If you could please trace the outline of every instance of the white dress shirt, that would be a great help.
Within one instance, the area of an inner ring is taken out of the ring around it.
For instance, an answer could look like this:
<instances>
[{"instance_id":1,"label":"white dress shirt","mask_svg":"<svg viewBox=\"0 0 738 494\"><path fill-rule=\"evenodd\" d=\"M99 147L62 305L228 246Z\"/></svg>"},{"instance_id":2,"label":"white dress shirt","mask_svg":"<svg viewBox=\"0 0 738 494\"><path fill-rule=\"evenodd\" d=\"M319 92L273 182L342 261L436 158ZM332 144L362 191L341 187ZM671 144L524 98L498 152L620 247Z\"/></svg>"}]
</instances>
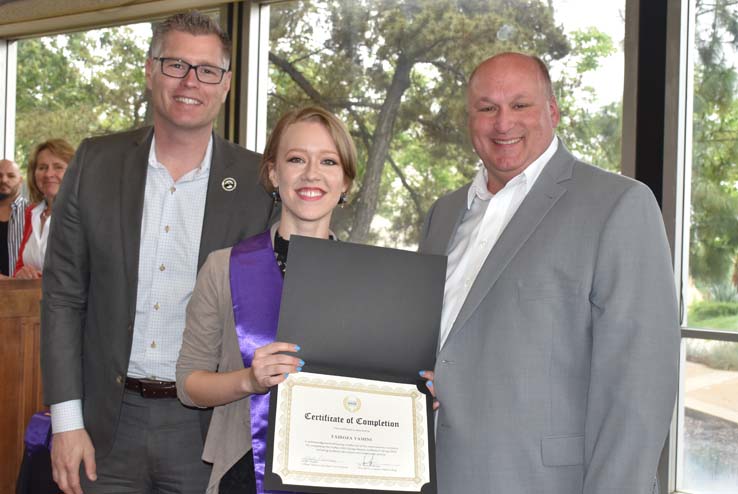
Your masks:
<instances>
[{"instance_id":1,"label":"white dress shirt","mask_svg":"<svg viewBox=\"0 0 738 494\"><path fill-rule=\"evenodd\" d=\"M557 150L558 141L555 135L548 149L522 172L509 181L496 195L488 191L487 185L488 177L486 168L482 166L476 175L468 191L467 208L452 241L449 252L439 342L442 347L483 264L510 220L531 189L546 164Z\"/></svg>"},{"instance_id":2,"label":"white dress shirt","mask_svg":"<svg viewBox=\"0 0 738 494\"><path fill-rule=\"evenodd\" d=\"M42 271L51 222L51 216L47 217L46 221L42 228L41 216L46 207L46 201L42 201L33 208L31 212L31 220L32 226L30 235L24 247L22 254L23 262L24 266L28 266L40 271Z\"/></svg>"},{"instance_id":3,"label":"white dress shirt","mask_svg":"<svg viewBox=\"0 0 738 494\"><path fill-rule=\"evenodd\" d=\"M197 274L199 251L211 161L213 141L211 137L203 160L197 168L187 173L175 182L164 165L157 160L155 149L155 139L152 139L148 162L140 241L136 311L131 353L128 370L128 377L173 381L185 323L186 307L193 290ZM84 428L81 400L72 400L51 405L52 431L55 433Z\"/></svg>"}]
</instances>

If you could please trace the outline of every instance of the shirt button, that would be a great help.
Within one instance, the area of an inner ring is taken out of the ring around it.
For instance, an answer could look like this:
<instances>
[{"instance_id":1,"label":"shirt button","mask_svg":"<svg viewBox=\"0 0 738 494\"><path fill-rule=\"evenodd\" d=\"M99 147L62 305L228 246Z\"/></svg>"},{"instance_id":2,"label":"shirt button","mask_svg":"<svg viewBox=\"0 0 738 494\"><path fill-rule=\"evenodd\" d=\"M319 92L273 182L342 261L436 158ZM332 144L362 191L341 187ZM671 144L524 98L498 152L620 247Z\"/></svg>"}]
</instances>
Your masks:
<instances>
[{"instance_id":1,"label":"shirt button","mask_svg":"<svg viewBox=\"0 0 738 494\"><path fill-rule=\"evenodd\" d=\"M170 229L170 226L168 225L166 225L164 229L166 233L169 233Z\"/></svg>"},{"instance_id":2,"label":"shirt button","mask_svg":"<svg viewBox=\"0 0 738 494\"><path fill-rule=\"evenodd\" d=\"M150 348L155 349L157 346L155 341L152 341L150 347Z\"/></svg>"},{"instance_id":3,"label":"shirt button","mask_svg":"<svg viewBox=\"0 0 738 494\"><path fill-rule=\"evenodd\" d=\"M176 191L176 187L174 186L173 186L169 189L171 194L172 194Z\"/></svg>"},{"instance_id":4,"label":"shirt button","mask_svg":"<svg viewBox=\"0 0 738 494\"><path fill-rule=\"evenodd\" d=\"M161 264L159 268L160 271L164 271L166 268L164 264Z\"/></svg>"},{"instance_id":5,"label":"shirt button","mask_svg":"<svg viewBox=\"0 0 738 494\"><path fill-rule=\"evenodd\" d=\"M160 307L160 305L161 304L157 303L154 305L154 309L158 311Z\"/></svg>"}]
</instances>

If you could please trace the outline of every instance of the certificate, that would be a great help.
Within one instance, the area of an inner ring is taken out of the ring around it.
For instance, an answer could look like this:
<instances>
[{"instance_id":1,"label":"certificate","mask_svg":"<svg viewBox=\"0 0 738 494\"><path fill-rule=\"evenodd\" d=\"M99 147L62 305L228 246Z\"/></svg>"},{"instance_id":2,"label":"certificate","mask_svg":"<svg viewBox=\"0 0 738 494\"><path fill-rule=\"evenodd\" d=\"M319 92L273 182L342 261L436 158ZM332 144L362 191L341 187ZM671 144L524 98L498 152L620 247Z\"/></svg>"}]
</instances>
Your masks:
<instances>
[{"instance_id":1,"label":"certificate","mask_svg":"<svg viewBox=\"0 0 738 494\"><path fill-rule=\"evenodd\" d=\"M278 388L274 430L274 451L272 471L280 477L283 484L381 491L397 491L420 492L423 486L430 482L430 464L426 397L415 385L327 375L304 372L290 375Z\"/></svg>"},{"instance_id":2,"label":"certificate","mask_svg":"<svg viewBox=\"0 0 738 494\"><path fill-rule=\"evenodd\" d=\"M418 370L434 369L446 272L446 256L429 255L399 250L294 236L290 238L289 266L285 275L280 310L277 340L300 344L299 357L305 361L302 372L293 374L271 393L263 486L268 490L328 494L404 494L409 493L436 494L435 451L432 404Z\"/></svg>"}]
</instances>

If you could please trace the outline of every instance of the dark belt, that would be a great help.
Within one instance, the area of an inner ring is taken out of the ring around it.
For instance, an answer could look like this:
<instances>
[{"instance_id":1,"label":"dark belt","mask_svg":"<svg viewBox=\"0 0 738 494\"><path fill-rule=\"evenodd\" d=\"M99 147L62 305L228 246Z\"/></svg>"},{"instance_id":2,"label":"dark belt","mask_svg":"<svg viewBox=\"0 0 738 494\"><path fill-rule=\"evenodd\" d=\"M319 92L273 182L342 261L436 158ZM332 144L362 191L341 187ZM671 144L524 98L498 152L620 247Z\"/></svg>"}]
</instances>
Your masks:
<instances>
[{"instance_id":1,"label":"dark belt","mask_svg":"<svg viewBox=\"0 0 738 494\"><path fill-rule=\"evenodd\" d=\"M125 381L125 388L138 393L145 398L177 398L176 383L174 382L131 378L127 377Z\"/></svg>"}]
</instances>

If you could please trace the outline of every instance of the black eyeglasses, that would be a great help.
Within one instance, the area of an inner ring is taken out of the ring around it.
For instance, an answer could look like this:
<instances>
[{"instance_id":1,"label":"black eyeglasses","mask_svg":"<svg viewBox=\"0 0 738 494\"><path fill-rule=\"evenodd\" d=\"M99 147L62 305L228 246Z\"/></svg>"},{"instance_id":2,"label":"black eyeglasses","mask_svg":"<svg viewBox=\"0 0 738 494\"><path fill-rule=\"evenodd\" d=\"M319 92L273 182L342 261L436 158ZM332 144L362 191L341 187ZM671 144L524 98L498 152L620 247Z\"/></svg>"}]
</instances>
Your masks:
<instances>
[{"instance_id":1,"label":"black eyeglasses","mask_svg":"<svg viewBox=\"0 0 738 494\"><path fill-rule=\"evenodd\" d=\"M159 61L161 65L161 70L164 75L174 78L182 79L186 77L191 69L195 70L197 80L206 84L218 84L222 81L223 77L227 70L222 68L210 65L194 65L177 58L161 57L151 57L155 60Z\"/></svg>"}]
</instances>

